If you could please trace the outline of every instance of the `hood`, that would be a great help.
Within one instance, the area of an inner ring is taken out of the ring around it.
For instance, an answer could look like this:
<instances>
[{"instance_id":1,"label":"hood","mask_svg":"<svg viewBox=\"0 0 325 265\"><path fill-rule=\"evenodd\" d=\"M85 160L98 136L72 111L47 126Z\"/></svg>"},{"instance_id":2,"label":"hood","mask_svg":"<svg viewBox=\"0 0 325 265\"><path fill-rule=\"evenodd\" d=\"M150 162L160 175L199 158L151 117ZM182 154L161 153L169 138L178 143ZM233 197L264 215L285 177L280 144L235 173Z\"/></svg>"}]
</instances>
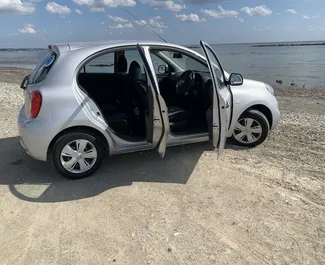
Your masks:
<instances>
[{"instance_id":1,"label":"hood","mask_svg":"<svg viewBox=\"0 0 325 265\"><path fill-rule=\"evenodd\" d=\"M241 87L245 89L250 89L263 90L267 91L274 96L275 96L275 92L273 87L263 82L244 78L244 81L242 86Z\"/></svg>"},{"instance_id":2,"label":"hood","mask_svg":"<svg viewBox=\"0 0 325 265\"><path fill-rule=\"evenodd\" d=\"M265 89L266 84L264 82L258 81L257 80L247 79L243 77L243 84L242 86L256 87L260 87ZM224 71L225 76L228 80L229 79L230 75L228 72Z\"/></svg>"},{"instance_id":3,"label":"hood","mask_svg":"<svg viewBox=\"0 0 325 265\"><path fill-rule=\"evenodd\" d=\"M242 81L244 81L242 86L246 86L253 87L257 88L258 87L265 89L266 85L264 82L254 80L250 79L245 79L244 77L244 80Z\"/></svg>"}]
</instances>

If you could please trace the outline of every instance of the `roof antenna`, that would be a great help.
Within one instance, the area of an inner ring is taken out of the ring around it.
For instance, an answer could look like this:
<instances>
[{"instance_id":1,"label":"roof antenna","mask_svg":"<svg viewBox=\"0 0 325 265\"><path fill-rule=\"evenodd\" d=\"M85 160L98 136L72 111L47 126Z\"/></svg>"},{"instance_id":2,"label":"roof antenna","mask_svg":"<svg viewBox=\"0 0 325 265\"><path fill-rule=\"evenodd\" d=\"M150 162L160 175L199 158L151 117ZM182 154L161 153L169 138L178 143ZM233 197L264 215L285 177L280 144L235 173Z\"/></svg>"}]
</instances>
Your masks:
<instances>
[{"instance_id":1,"label":"roof antenna","mask_svg":"<svg viewBox=\"0 0 325 265\"><path fill-rule=\"evenodd\" d=\"M150 31L156 35L162 40L166 43L168 42L156 32L153 30L145 23L139 19L134 15L130 12L124 8L124 12L125 11L133 17L142 24L146 26ZM116 1L116 0L113 1L117 4L119 4Z\"/></svg>"},{"instance_id":2,"label":"roof antenna","mask_svg":"<svg viewBox=\"0 0 325 265\"><path fill-rule=\"evenodd\" d=\"M145 26L153 33L156 35L162 40L166 43L168 42L156 32L150 28L147 24L148 23L145 23L139 19L134 15L130 12L124 8L124 10L128 13L138 21Z\"/></svg>"}]
</instances>

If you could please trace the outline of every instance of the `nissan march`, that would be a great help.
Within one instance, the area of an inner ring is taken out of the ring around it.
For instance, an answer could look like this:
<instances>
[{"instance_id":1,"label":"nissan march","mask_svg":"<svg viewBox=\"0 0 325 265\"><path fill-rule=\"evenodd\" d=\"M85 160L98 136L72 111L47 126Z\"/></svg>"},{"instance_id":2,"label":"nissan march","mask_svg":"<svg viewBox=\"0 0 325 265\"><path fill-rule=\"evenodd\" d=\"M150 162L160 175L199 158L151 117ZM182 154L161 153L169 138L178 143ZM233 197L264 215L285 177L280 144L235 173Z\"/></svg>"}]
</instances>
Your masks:
<instances>
[{"instance_id":1,"label":"nissan march","mask_svg":"<svg viewBox=\"0 0 325 265\"><path fill-rule=\"evenodd\" d=\"M249 147L253 147L263 143L271 130L277 127L280 117L277 101L272 87L262 82L245 79L239 74L234 73L229 75L222 67L213 49L207 44L201 41L202 54L188 48L170 43L151 42L113 41L102 43L75 43L50 45L48 54L30 75L26 76L21 85L24 90L25 102L19 113L18 122L21 144L29 155L38 160L50 161L56 170L65 177L75 179L86 177L94 173L99 167L106 151L110 155L154 149L163 157L167 146L171 146L209 141L221 156L227 138L231 137L237 144Z\"/></svg>"}]
</instances>

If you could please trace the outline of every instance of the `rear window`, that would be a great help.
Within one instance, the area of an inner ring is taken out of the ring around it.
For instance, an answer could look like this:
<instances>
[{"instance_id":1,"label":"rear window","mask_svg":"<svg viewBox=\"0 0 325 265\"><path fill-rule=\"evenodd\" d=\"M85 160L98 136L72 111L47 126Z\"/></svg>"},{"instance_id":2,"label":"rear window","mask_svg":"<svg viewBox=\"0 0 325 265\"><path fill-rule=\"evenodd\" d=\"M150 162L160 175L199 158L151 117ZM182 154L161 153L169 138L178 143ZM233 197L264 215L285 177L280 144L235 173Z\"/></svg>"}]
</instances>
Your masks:
<instances>
[{"instance_id":1,"label":"rear window","mask_svg":"<svg viewBox=\"0 0 325 265\"><path fill-rule=\"evenodd\" d=\"M45 57L42 62L38 65L36 67L30 76L28 84L34 84L42 82L46 77L51 68L55 61L57 56L56 53L52 52L49 52Z\"/></svg>"}]
</instances>

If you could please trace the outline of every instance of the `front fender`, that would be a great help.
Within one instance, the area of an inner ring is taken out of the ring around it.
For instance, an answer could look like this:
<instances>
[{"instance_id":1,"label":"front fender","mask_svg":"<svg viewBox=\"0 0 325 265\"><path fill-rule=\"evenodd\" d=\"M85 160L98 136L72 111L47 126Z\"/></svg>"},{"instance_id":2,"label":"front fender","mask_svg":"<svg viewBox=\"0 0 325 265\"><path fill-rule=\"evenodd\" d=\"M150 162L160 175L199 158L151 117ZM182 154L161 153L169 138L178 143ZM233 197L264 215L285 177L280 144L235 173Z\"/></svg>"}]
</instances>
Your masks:
<instances>
[{"instance_id":1,"label":"front fender","mask_svg":"<svg viewBox=\"0 0 325 265\"><path fill-rule=\"evenodd\" d=\"M276 99L272 94L268 92L266 88L251 88L237 87L232 89L233 91L233 113L232 122L229 129L228 134L229 138L232 134L238 120L243 113L247 110L257 105L261 105L266 107L270 110L272 117L272 122L271 131L277 127L280 120L280 112L278 107L278 103Z\"/></svg>"}]
</instances>

